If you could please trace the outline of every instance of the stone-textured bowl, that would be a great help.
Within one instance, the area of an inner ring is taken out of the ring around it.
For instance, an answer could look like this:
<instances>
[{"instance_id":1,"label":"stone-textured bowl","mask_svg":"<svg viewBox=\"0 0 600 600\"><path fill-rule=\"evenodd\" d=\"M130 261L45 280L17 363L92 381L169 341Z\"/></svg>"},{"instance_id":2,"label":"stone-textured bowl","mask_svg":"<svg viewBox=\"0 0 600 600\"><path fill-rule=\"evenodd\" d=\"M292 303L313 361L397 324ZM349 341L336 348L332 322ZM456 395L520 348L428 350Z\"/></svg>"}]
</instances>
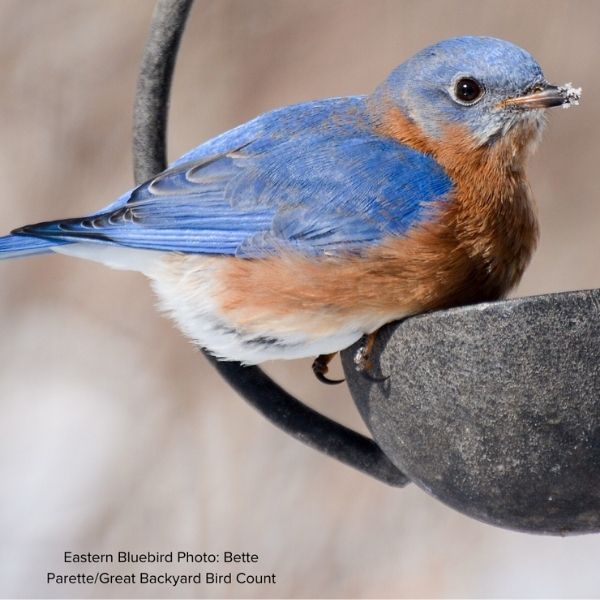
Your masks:
<instances>
[{"instance_id":1,"label":"stone-textured bowl","mask_svg":"<svg viewBox=\"0 0 600 600\"><path fill-rule=\"evenodd\" d=\"M388 326L380 333L374 355L378 357L375 373L389 378L376 384L356 373L352 362L356 346L342 353L344 368L353 397L376 442L396 466L427 491L444 502L473 517L503 527L541 533L562 534L600 531L600 289L547 295L477 305L422 315Z\"/></svg>"}]
</instances>

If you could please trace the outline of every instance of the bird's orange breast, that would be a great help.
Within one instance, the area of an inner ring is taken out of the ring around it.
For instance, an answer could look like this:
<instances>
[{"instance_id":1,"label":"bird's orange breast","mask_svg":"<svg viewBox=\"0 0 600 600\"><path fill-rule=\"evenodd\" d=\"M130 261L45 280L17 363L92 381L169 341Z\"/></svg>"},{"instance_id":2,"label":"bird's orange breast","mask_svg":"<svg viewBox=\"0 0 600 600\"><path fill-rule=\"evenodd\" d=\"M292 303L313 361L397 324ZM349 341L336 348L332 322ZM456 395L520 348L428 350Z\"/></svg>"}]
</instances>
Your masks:
<instances>
[{"instance_id":1,"label":"bird's orange breast","mask_svg":"<svg viewBox=\"0 0 600 600\"><path fill-rule=\"evenodd\" d=\"M380 133L434 157L450 176L455 186L450 202L444 203L435 222L415 229L410 237L415 247L423 248L426 258L419 268L430 273L434 281L442 278L446 284L433 291L432 308L476 301L492 300L503 296L518 283L531 257L538 239L538 228L534 205L525 173L525 163L532 144L536 143L539 133L537 125L530 121L524 121L490 144L477 144L460 125L447 126L442 137L436 141L427 137L397 109L391 108L379 125Z\"/></svg>"}]
</instances>

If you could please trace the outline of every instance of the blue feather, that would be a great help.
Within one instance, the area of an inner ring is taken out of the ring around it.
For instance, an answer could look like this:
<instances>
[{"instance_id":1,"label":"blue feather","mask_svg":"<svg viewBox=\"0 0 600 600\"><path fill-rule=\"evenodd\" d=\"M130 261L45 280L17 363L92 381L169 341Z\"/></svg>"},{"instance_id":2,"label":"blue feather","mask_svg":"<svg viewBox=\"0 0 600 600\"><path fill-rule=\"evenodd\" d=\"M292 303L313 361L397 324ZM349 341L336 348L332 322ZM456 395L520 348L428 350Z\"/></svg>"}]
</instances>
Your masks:
<instances>
[{"instance_id":1,"label":"blue feather","mask_svg":"<svg viewBox=\"0 0 600 600\"><path fill-rule=\"evenodd\" d=\"M21 236L9 235L0 238L0 260L28 256L46 254L51 252L53 246L60 245L62 242L54 240L47 240L30 236Z\"/></svg>"},{"instance_id":2,"label":"blue feather","mask_svg":"<svg viewBox=\"0 0 600 600\"><path fill-rule=\"evenodd\" d=\"M174 163L168 170L124 196L105 210L89 217L43 223L19 229L16 233L43 237L65 242L83 240L140 248L172 251L257 257L287 247L311 256L324 253L359 252L387 236L402 236L415 224L430 217L432 204L447 197L452 187L449 177L432 158L372 132L363 97L352 97L297 105L273 111L201 145Z\"/></svg>"}]
</instances>

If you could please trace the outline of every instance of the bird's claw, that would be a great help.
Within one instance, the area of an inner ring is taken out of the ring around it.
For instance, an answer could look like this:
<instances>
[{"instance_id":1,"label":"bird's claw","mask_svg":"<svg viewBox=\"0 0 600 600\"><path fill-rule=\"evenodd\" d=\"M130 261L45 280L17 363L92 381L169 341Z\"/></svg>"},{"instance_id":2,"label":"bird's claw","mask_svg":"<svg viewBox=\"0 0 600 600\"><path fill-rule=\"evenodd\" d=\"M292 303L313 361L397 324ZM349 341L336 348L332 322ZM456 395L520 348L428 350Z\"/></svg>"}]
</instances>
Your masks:
<instances>
[{"instance_id":1,"label":"bird's claw","mask_svg":"<svg viewBox=\"0 0 600 600\"><path fill-rule=\"evenodd\" d=\"M320 382L329 385L335 385L343 383L346 379L329 379L326 375L329 369L328 365L336 354L332 353L333 354L320 355L313 361L312 366L313 373Z\"/></svg>"},{"instance_id":2,"label":"bird's claw","mask_svg":"<svg viewBox=\"0 0 600 600\"><path fill-rule=\"evenodd\" d=\"M363 337L363 342L354 355L354 362L356 371L369 381L376 383L380 383L386 381L390 376L384 376L380 377L373 375L373 364L371 359L372 351L376 338L376 332Z\"/></svg>"}]
</instances>

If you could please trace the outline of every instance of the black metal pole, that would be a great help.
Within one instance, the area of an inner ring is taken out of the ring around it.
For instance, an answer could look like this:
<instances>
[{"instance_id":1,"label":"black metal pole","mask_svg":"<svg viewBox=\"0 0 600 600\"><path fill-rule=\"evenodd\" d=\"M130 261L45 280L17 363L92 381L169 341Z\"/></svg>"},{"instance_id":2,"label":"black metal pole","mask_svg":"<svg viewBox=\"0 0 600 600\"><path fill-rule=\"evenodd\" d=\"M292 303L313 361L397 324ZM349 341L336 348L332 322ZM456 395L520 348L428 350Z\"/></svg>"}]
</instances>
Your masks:
<instances>
[{"instance_id":1,"label":"black metal pole","mask_svg":"<svg viewBox=\"0 0 600 600\"><path fill-rule=\"evenodd\" d=\"M259 367L245 367L235 362L221 362L208 355L209 360L227 382L246 400L274 424L302 442L385 483L396 486L403 486L409 482L408 478L395 467L373 440L343 426L311 409L289 394L274 382ZM135 101L133 142L135 179L137 183L144 182L166 168L166 132L170 87L179 44L193 0L157 0L150 33L142 60Z\"/></svg>"},{"instance_id":2,"label":"black metal pole","mask_svg":"<svg viewBox=\"0 0 600 600\"><path fill-rule=\"evenodd\" d=\"M193 0L158 0L155 7L150 33L147 40L140 68L136 92L133 119L133 144L134 174L136 183L142 183L166 168L167 162L167 148L166 137L171 83L180 42Z\"/></svg>"}]
</instances>

